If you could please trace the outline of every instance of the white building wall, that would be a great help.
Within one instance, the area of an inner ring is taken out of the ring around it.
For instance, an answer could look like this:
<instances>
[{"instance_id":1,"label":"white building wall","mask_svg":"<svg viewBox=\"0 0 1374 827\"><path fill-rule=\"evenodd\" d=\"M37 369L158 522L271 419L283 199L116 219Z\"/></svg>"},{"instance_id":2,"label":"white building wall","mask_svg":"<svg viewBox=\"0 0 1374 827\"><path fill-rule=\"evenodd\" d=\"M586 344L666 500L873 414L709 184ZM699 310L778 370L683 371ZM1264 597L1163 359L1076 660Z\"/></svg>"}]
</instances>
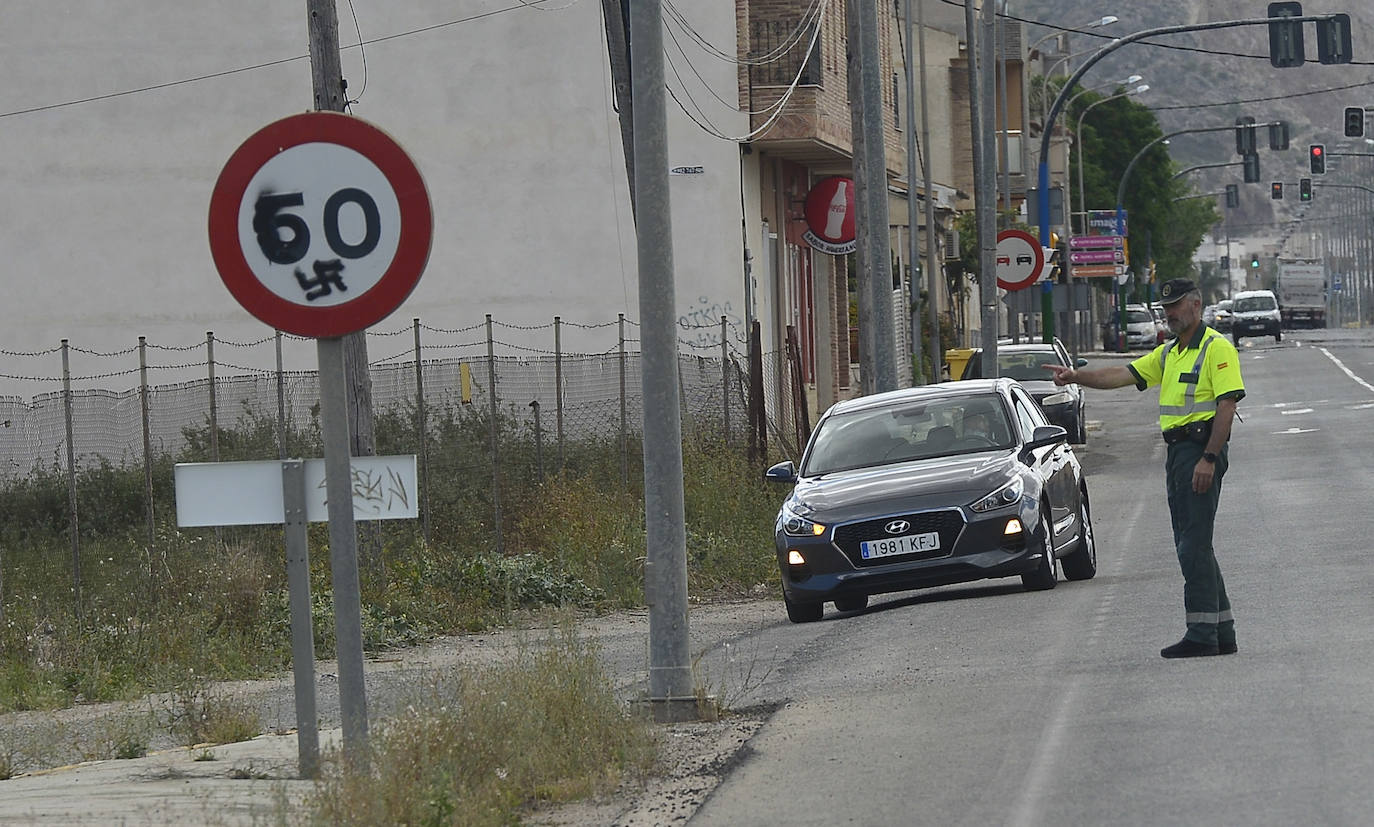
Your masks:
<instances>
[{"instance_id":1,"label":"white building wall","mask_svg":"<svg viewBox=\"0 0 1374 827\"><path fill-rule=\"evenodd\" d=\"M7 152L0 166L0 238L7 290L0 306L0 350L27 351L54 347L60 339L101 352L133 347L139 335L164 345L194 344L212 330L219 339L250 341L271 332L241 309L221 284L209 255L206 226L209 194L224 162L245 138L271 121L312 108L305 4L246 0L216 5L154 0L121 3L0 1L0 46L6 83L0 94L0 124ZM587 0L535 3L354 0L339 6L344 71L356 114L387 130L413 156L430 190L436 232L426 274L408 301L376 330L404 329L414 316L438 328L480 325L486 312L511 325L547 324L556 315L583 324L639 318L635 237L617 119L610 90L600 4ZM705 174L672 178L677 295L682 320L744 314L738 146L706 135L669 100L670 157L674 164L702 165ZM744 119L711 96L667 39L681 82L669 70L669 85L692 94L725 134L742 134ZM735 24L731 6L683 4L695 28L725 53L734 54ZM736 100L735 67L683 42L697 70L725 101ZM300 342L288 350L288 367L313 367L314 347ZM564 349L577 349L577 329L565 330ZM535 345L552 349L550 333L538 332Z\"/></svg>"}]
</instances>

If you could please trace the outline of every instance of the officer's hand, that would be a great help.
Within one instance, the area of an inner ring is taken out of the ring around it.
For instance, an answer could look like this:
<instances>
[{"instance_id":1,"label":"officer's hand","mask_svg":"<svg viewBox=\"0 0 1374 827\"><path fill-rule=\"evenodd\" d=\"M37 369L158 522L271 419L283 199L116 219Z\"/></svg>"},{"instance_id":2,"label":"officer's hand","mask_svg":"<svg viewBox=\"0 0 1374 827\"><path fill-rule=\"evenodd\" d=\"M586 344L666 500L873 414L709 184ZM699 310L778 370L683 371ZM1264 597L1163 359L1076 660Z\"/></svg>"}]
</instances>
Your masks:
<instances>
[{"instance_id":1,"label":"officer's hand","mask_svg":"<svg viewBox=\"0 0 1374 827\"><path fill-rule=\"evenodd\" d=\"M1199 459L1196 465L1193 473L1192 484L1193 491L1200 494L1209 491L1212 484L1215 472L1215 468L1214 464L1204 459Z\"/></svg>"},{"instance_id":2,"label":"officer's hand","mask_svg":"<svg viewBox=\"0 0 1374 827\"><path fill-rule=\"evenodd\" d=\"M1074 369L1066 366L1054 364L1047 364L1043 366L1052 372L1055 385L1062 386L1072 383L1072 379L1068 376L1073 373Z\"/></svg>"}]
</instances>

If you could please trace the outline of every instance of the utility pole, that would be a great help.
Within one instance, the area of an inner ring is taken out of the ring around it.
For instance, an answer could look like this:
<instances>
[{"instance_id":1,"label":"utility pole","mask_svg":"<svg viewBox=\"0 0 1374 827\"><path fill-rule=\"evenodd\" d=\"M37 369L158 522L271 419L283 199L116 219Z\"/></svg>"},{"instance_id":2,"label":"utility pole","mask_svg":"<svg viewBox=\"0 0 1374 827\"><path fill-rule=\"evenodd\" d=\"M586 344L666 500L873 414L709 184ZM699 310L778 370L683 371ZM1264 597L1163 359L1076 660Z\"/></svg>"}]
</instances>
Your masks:
<instances>
[{"instance_id":1,"label":"utility pole","mask_svg":"<svg viewBox=\"0 0 1374 827\"><path fill-rule=\"evenodd\" d=\"M883 134L882 84L876 0L852 0L845 5L849 52L847 57L848 91L850 99L858 243L856 249L857 278L859 283L859 323L866 361L861 369L862 386L865 394L896 390L898 375L895 356L886 161Z\"/></svg>"},{"instance_id":2,"label":"utility pole","mask_svg":"<svg viewBox=\"0 0 1374 827\"><path fill-rule=\"evenodd\" d=\"M342 478L333 467L326 470L330 507L330 548L335 610L341 721L346 756L353 761L365 760L368 735L368 720L364 678L357 557L357 539L351 515L351 496L343 505L336 505L336 493L347 493L347 456L343 456ZM373 454L370 381L366 353L365 330L344 337L317 340L320 362L322 427L325 433L326 460L353 447L352 455ZM309 41L315 109L342 112L345 102L335 0L307 0ZM339 397L326 386L343 378L347 410L337 410L329 401ZM347 521L335 519L336 512L346 509ZM362 438L367 439L365 453L357 449ZM357 435L352 447L349 443L349 433Z\"/></svg>"},{"instance_id":3,"label":"utility pole","mask_svg":"<svg viewBox=\"0 0 1374 827\"><path fill-rule=\"evenodd\" d=\"M903 15L905 26L904 45L906 116L906 171L908 186L908 260L911 277L911 337L914 362L913 381L915 385L924 384L921 347L922 340L919 295L920 290L919 277L921 271L919 248L918 207L916 200L916 188L917 156L915 106L915 74L913 46L912 0L904 0ZM927 187L925 199L929 202L930 193ZM938 372L939 361L933 362Z\"/></svg>"},{"instance_id":4,"label":"utility pole","mask_svg":"<svg viewBox=\"0 0 1374 827\"><path fill-rule=\"evenodd\" d=\"M972 146L974 151L975 209L980 260L979 293L982 360L983 376L991 378L997 376L996 239L996 181L994 172L995 144L992 95L993 63L992 41L994 28L992 0L982 3L981 23L975 14L974 0L965 0L966 36L968 43Z\"/></svg>"},{"instance_id":5,"label":"utility pole","mask_svg":"<svg viewBox=\"0 0 1374 827\"><path fill-rule=\"evenodd\" d=\"M629 0L634 118L634 152L637 159L634 185L638 205L645 207L636 225L642 341L643 451L646 530L645 592L649 610L649 700L657 721L681 721L697 718L697 700L693 690L688 628L685 514L682 468L680 395L678 377L674 273L669 183L661 0Z\"/></svg>"},{"instance_id":6,"label":"utility pole","mask_svg":"<svg viewBox=\"0 0 1374 827\"><path fill-rule=\"evenodd\" d=\"M633 216L635 203L634 180L633 95L630 72L629 22L621 0L602 0L603 21L607 39L611 77L619 120L629 193Z\"/></svg>"},{"instance_id":7,"label":"utility pole","mask_svg":"<svg viewBox=\"0 0 1374 827\"><path fill-rule=\"evenodd\" d=\"M927 243L927 283L930 329L932 369L932 383L939 383L941 379L942 352L938 304L938 288L941 277L936 242L931 164L929 117L927 90L924 10L924 0L916 0L918 17L922 126L921 145L926 148L923 157L923 170Z\"/></svg>"}]
</instances>

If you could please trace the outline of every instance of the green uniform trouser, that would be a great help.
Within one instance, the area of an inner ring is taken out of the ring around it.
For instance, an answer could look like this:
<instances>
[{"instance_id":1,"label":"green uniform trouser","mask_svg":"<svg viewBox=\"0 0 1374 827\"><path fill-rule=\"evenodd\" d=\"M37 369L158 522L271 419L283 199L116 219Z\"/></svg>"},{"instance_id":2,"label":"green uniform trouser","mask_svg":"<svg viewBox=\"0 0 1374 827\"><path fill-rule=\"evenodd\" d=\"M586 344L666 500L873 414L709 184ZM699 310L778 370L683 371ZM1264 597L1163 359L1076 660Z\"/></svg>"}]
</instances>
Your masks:
<instances>
[{"instance_id":1,"label":"green uniform trouser","mask_svg":"<svg viewBox=\"0 0 1374 827\"><path fill-rule=\"evenodd\" d=\"M1192 491L1193 471L1205 448L1189 440L1168 446L1166 466L1167 490L1176 550L1184 579L1184 603L1187 628L1185 638L1205 644L1233 644L1235 640L1234 622L1224 583L1213 549L1213 528L1223 477L1228 466L1228 448L1223 445L1216 463L1213 483L1209 491L1199 494Z\"/></svg>"}]
</instances>

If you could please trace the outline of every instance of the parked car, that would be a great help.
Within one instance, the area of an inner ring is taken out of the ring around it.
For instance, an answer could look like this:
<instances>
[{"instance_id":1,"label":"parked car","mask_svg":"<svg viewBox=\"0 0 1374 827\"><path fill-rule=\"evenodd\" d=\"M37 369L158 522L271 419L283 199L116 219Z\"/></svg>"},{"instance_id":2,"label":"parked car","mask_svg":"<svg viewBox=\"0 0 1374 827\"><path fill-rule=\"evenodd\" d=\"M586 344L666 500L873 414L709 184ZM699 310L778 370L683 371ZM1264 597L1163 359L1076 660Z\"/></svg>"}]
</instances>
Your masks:
<instances>
[{"instance_id":1,"label":"parked car","mask_svg":"<svg viewBox=\"0 0 1374 827\"><path fill-rule=\"evenodd\" d=\"M1126 309L1126 343L1128 348L1154 349L1160 342L1158 325L1153 314L1147 306L1142 304L1127 304Z\"/></svg>"},{"instance_id":2,"label":"parked car","mask_svg":"<svg viewBox=\"0 0 1374 827\"><path fill-rule=\"evenodd\" d=\"M1231 325L1232 319L1231 312L1234 302L1231 298L1219 301L1214 312L1214 324L1211 325L1221 333L1229 333L1231 330Z\"/></svg>"},{"instance_id":3,"label":"parked car","mask_svg":"<svg viewBox=\"0 0 1374 827\"><path fill-rule=\"evenodd\" d=\"M1068 432L1070 443L1086 444L1084 393L1079 385L1071 384L1060 387L1056 386L1046 365L1055 364L1071 367L1087 366L1087 359L1073 360L1060 340L1056 337L1052 343L999 344L997 349L998 375L1017 380L1030 392L1050 423L1064 428ZM961 379L983 379L982 352L979 347L966 365ZM1067 397L1059 401L1047 402L1062 396Z\"/></svg>"},{"instance_id":4,"label":"parked car","mask_svg":"<svg viewBox=\"0 0 1374 827\"><path fill-rule=\"evenodd\" d=\"M1157 338L1156 345L1161 344L1173 337L1169 329L1166 315L1162 305L1153 303L1148 306L1154 318L1157 330Z\"/></svg>"},{"instance_id":5,"label":"parked car","mask_svg":"<svg viewBox=\"0 0 1374 827\"><path fill-rule=\"evenodd\" d=\"M793 623L820 621L827 601L844 613L865 608L871 595L1017 575L1028 590L1053 589L1059 567L1069 580L1089 579L1096 573L1096 554L1086 481L1063 428L1049 424L1025 388L1010 378L950 382L871 395L837 403L821 417L798 464L786 460L765 472L767 480L794 485L775 521L775 545L787 615Z\"/></svg>"},{"instance_id":6,"label":"parked car","mask_svg":"<svg viewBox=\"0 0 1374 827\"><path fill-rule=\"evenodd\" d=\"M1275 295L1269 290L1240 291L1234 295L1231 311L1231 337L1238 346L1242 338L1249 336L1273 336L1276 343L1282 341L1281 322L1281 315Z\"/></svg>"}]
</instances>

